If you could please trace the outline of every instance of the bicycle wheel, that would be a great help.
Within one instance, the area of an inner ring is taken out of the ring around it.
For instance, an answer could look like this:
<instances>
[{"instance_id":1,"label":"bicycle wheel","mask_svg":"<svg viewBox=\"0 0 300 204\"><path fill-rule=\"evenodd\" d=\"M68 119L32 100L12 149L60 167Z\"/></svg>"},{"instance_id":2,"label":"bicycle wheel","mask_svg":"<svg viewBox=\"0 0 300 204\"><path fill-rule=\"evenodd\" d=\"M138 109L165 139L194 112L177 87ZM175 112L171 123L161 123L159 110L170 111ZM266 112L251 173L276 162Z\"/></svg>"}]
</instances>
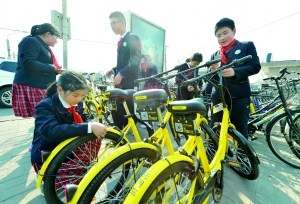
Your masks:
<instances>
[{"instance_id":1,"label":"bicycle wheel","mask_svg":"<svg viewBox=\"0 0 300 204\"><path fill-rule=\"evenodd\" d=\"M109 124L107 125L113 126L114 124L111 112L108 106L108 101L102 101L101 112L102 110L102 122L105 124Z\"/></svg>"},{"instance_id":2,"label":"bicycle wheel","mask_svg":"<svg viewBox=\"0 0 300 204\"><path fill-rule=\"evenodd\" d=\"M228 128L228 141L229 139L228 146L228 150L226 156L227 164L240 176L249 180L254 180L258 177L259 173L259 161L257 155L255 151L248 141L239 132L232 128ZM218 125L213 128L217 135L221 134L220 133L220 125ZM234 166L237 162L240 166Z\"/></svg>"},{"instance_id":3,"label":"bicycle wheel","mask_svg":"<svg viewBox=\"0 0 300 204\"><path fill-rule=\"evenodd\" d=\"M258 178L259 174L259 160L255 151L249 142L235 129L229 128L228 133L230 135L228 139L229 140L229 147L228 151L226 155L226 158L232 161L237 162L241 165L237 167L233 165L229 166L240 176L249 180L254 180Z\"/></svg>"},{"instance_id":4,"label":"bicycle wheel","mask_svg":"<svg viewBox=\"0 0 300 204\"><path fill-rule=\"evenodd\" d=\"M120 141L120 136L116 134L111 132L107 132L105 138L101 140L96 138L93 134L91 134L77 138L73 141L64 147L53 159L49 165L45 173L44 182L44 192L47 203L66 203L64 192L64 186L68 184L78 184L91 167L98 161L100 155L106 155L115 148L116 145L122 145L127 142L124 140Z\"/></svg>"},{"instance_id":5,"label":"bicycle wheel","mask_svg":"<svg viewBox=\"0 0 300 204\"><path fill-rule=\"evenodd\" d=\"M98 173L91 181L83 192L80 196L78 203L82 203L82 204L94 202L97 203L122 203L126 197L131 188L142 174L156 161L158 152L154 151L153 149L143 148L137 148L139 149L129 150L125 153L117 157L113 160L100 171Z\"/></svg>"},{"instance_id":6,"label":"bicycle wheel","mask_svg":"<svg viewBox=\"0 0 300 204\"><path fill-rule=\"evenodd\" d=\"M286 119L287 115L288 114L284 113L270 121L266 129L266 138L268 145L270 149L276 157L285 163L295 168L300 168L300 160L298 156L299 156L300 149L299 140L299 135L294 133L292 130L287 131L286 128L290 129L287 124L284 127L282 121ZM300 124L300 118L299 116L300 110L295 110L297 111L292 111L293 120L296 126L296 128L300 127L299 122Z\"/></svg>"},{"instance_id":7,"label":"bicycle wheel","mask_svg":"<svg viewBox=\"0 0 300 204\"><path fill-rule=\"evenodd\" d=\"M140 203L154 204L159 203L187 203L187 195L190 191L192 184L192 180L189 176L193 173L194 169L194 165L185 161L178 161L169 165L164 170L159 172L159 173L141 197ZM200 185L195 188L202 189ZM195 202L195 200L192 201Z\"/></svg>"},{"instance_id":8,"label":"bicycle wheel","mask_svg":"<svg viewBox=\"0 0 300 204\"><path fill-rule=\"evenodd\" d=\"M91 120L97 122L101 122L102 124L102 119L98 118L98 112L97 105L92 102L88 102L87 105L87 114L89 114L91 118Z\"/></svg>"},{"instance_id":9,"label":"bicycle wheel","mask_svg":"<svg viewBox=\"0 0 300 204\"><path fill-rule=\"evenodd\" d=\"M300 133L299 135L300 127L300 114L296 116L297 117L293 120L294 126L295 124L295 129L287 127L289 128L289 130L290 140L289 145L294 154L300 159Z\"/></svg>"}]
</instances>

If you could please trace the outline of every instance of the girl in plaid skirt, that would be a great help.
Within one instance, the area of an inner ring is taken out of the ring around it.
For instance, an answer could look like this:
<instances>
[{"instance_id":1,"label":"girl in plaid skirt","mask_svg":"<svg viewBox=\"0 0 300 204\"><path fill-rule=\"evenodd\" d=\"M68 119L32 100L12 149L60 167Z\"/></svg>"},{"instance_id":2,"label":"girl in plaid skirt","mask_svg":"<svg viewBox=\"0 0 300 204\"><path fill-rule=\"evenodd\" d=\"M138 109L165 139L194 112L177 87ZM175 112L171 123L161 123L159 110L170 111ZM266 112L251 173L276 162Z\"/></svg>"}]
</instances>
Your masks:
<instances>
[{"instance_id":1,"label":"girl in plaid skirt","mask_svg":"<svg viewBox=\"0 0 300 204\"><path fill-rule=\"evenodd\" d=\"M46 96L46 89L48 85L56 80L56 75L62 72L61 66L59 66L56 59L49 46L53 46L57 43L57 39L60 35L57 29L52 25L48 23L45 23L40 25L36 25L32 27L30 35L22 39L18 46L18 64L13 83L12 104L15 116L20 116L25 118L34 116L34 109L38 102Z\"/></svg>"}]
</instances>

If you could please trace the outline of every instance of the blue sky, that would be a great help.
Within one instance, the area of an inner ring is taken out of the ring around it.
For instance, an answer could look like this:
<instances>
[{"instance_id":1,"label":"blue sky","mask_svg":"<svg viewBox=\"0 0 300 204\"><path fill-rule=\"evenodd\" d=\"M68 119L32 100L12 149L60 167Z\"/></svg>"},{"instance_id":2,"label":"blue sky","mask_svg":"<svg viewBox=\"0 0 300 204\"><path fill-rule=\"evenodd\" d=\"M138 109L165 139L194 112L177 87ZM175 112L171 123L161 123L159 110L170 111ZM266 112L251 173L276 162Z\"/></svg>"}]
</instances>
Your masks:
<instances>
[{"instance_id":1,"label":"blue sky","mask_svg":"<svg viewBox=\"0 0 300 204\"><path fill-rule=\"evenodd\" d=\"M261 61L265 61L268 53L272 53L273 61L289 60L300 60L299 43L300 29L300 15L299 0L263 0L241 1L231 0L224 1L220 0L202 1L197 0L171 1L154 0L150 1L136 0L118 0L102 1L96 0L74 1L69 0L67 13L71 20L71 32L72 40L68 41L69 53L69 68L73 69L90 71L107 70L114 66L116 61L116 43L120 37L114 35L110 28L108 16L113 11L118 10L125 12L129 10L166 29L166 40L167 70L182 62L194 52L201 52L204 56L204 61L209 60L210 55L219 48L213 31L215 23L222 17L229 17L235 20L237 30L236 39L243 41L254 41ZM0 27L25 31L29 31L32 25L51 21L50 14L51 9L61 12L62 5L61 0L29 0L25 1L9 0L1 0ZM16 52L18 43L24 34L0 29L0 57L7 55L6 38L10 41L12 52ZM58 42L54 50L62 64L62 43Z\"/></svg>"}]
</instances>

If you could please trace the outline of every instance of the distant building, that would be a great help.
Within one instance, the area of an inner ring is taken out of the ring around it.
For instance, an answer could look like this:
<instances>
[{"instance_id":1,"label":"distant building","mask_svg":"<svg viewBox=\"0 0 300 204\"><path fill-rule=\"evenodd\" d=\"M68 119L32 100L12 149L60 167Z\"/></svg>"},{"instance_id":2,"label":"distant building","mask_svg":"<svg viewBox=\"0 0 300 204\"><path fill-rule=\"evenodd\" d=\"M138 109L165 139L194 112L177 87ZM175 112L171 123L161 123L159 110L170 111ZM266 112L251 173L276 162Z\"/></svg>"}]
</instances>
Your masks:
<instances>
[{"instance_id":1,"label":"distant building","mask_svg":"<svg viewBox=\"0 0 300 204\"><path fill-rule=\"evenodd\" d=\"M271 62L272 60L272 53L268 53L266 58L266 62Z\"/></svg>"},{"instance_id":2,"label":"distant building","mask_svg":"<svg viewBox=\"0 0 300 204\"><path fill-rule=\"evenodd\" d=\"M280 69L285 68L285 67L289 70L287 71L294 72L287 76L290 78L299 77L298 73L300 73L300 60L287 60L285 61L278 61L262 62L261 64L262 70L266 75L271 76L279 76L279 73Z\"/></svg>"}]
</instances>

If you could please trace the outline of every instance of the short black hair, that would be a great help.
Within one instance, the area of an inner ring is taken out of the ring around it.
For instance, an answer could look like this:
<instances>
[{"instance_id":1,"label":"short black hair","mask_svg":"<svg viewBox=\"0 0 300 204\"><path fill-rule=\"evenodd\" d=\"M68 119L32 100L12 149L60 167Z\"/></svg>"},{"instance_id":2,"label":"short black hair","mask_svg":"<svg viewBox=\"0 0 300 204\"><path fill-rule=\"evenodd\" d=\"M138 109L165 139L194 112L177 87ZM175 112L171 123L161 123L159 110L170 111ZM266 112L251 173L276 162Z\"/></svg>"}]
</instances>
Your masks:
<instances>
[{"instance_id":1,"label":"short black hair","mask_svg":"<svg viewBox=\"0 0 300 204\"><path fill-rule=\"evenodd\" d=\"M109 16L110 20L111 18L115 18L123 22L125 23L123 24L126 24L126 20L122 12L118 11L116 11L112 12Z\"/></svg>"},{"instance_id":2,"label":"short black hair","mask_svg":"<svg viewBox=\"0 0 300 204\"><path fill-rule=\"evenodd\" d=\"M195 61L202 62L203 58L202 54L200 53L194 53L194 54L191 59L191 61Z\"/></svg>"},{"instance_id":3,"label":"short black hair","mask_svg":"<svg viewBox=\"0 0 300 204\"><path fill-rule=\"evenodd\" d=\"M217 22L215 26L215 36L217 32L220 28L226 27L228 27L232 30L236 29L235 28L235 24L233 20L229 18L223 18Z\"/></svg>"}]
</instances>

